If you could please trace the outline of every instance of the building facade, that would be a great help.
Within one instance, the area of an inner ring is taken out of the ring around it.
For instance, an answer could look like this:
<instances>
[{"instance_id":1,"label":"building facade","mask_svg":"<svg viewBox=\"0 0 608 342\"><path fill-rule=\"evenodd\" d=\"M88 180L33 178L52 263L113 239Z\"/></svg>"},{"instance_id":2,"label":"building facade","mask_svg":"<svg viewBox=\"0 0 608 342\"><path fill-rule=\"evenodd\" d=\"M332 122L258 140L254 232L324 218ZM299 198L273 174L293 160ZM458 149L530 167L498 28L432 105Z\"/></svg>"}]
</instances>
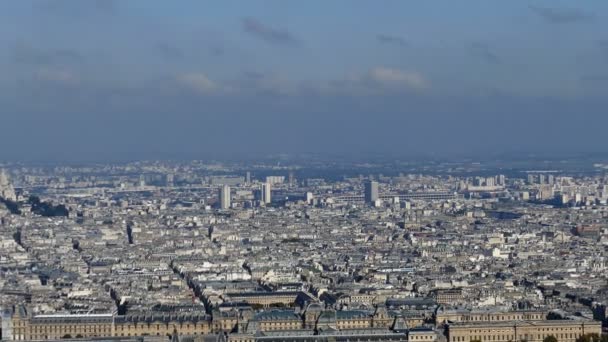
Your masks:
<instances>
[{"instance_id":1,"label":"building facade","mask_svg":"<svg viewBox=\"0 0 608 342\"><path fill-rule=\"evenodd\" d=\"M448 342L469 342L473 341L490 342L516 342L520 341L533 342L541 342L548 336L555 336L559 342L573 342L579 337L583 335L592 333L601 334L601 322L581 319L582 320L553 320L531 321L505 321L501 322L461 323L449 324L447 332Z\"/></svg>"},{"instance_id":2,"label":"building facade","mask_svg":"<svg viewBox=\"0 0 608 342\"><path fill-rule=\"evenodd\" d=\"M541 321L546 319L546 313L543 311L483 311L457 310L439 310L436 314L436 324L439 325L449 323L468 323L491 322L516 321Z\"/></svg>"},{"instance_id":3,"label":"building facade","mask_svg":"<svg viewBox=\"0 0 608 342\"><path fill-rule=\"evenodd\" d=\"M364 196L365 202L369 204L373 203L377 200L379 199L379 189L378 182L369 180L371 181L366 181L364 184Z\"/></svg>"},{"instance_id":4,"label":"building facade","mask_svg":"<svg viewBox=\"0 0 608 342\"><path fill-rule=\"evenodd\" d=\"M229 209L231 205L231 197L230 186L228 185L224 185L220 188L219 195L220 209Z\"/></svg>"}]
</instances>

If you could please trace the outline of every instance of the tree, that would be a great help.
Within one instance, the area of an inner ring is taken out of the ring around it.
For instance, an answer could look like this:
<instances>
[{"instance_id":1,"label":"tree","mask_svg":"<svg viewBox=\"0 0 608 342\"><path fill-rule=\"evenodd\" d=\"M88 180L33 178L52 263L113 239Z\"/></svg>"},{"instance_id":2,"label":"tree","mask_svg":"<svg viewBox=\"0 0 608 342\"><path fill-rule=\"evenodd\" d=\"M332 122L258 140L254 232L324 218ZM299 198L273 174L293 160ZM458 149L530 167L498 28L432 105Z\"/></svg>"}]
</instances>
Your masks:
<instances>
[{"instance_id":1,"label":"tree","mask_svg":"<svg viewBox=\"0 0 608 342\"><path fill-rule=\"evenodd\" d=\"M562 320L564 319L560 314L553 312L551 312L547 315L547 319L550 320Z\"/></svg>"},{"instance_id":2,"label":"tree","mask_svg":"<svg viewBox=\"0 0 608 342\"><path fill-rule=\"evenodd\" d=\"M588 334L582 335L577 338L576 341L577 342L602 342L602 340L598 334L596 333L590 333Z\"/></svg>"},{"instance_id":3,"label":"tree","mask_svg":"<svg viewBox=\"0 0 608 342\"><path fill-rule=\"evenodd\" d=\"M13 235L14 240L17 244L21 245L22 243L22 234L20 229L18 229Z\"/></svg>"},{"instance_id":4,"label":"tree","mask_svg":"<svg viewBox=\"0 0 608 342\"><path fill-rule=\"evenodd\" d=\"M15 215L19 215L21 214L20 207L19 203L11 200L0 197L0 204L4 204L7 209L8 209L10 213Z\"/></svg>"},{"instance_id":5,"label":"tree","mask_svg":"<svg viewBox=\"0 0 608 342\"><path fill-rule=\"evenodd\" d=\"M49 202L42 202L39 197L35 196L29 196L28 202L31 206L31 211L36 214L46 217L56 217L63 216L68 217L69 213L68 209L63 205L59 205L55 206Z\"/></svg>"},{"instance_id":6,"label":"tree","mask_svg":"<svg viewBox=\"0 0 608 342\"><path fill-rule=\"evenodd\" d=\"M543 339L543 342L558 342L557 338L555 336L551 335L547 336Z\"/></svg>"}]
</instances>

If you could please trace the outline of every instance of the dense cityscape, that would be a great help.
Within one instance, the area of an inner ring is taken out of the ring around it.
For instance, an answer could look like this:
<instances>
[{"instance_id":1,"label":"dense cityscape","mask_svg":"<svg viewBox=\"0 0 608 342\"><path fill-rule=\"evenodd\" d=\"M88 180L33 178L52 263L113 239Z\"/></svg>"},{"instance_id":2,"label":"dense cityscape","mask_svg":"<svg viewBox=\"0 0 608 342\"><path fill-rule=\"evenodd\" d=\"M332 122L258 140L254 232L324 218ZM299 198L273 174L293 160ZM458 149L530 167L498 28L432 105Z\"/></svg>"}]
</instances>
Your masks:
<instances>
[{"instance_id":1,"label":"dense cityscape","mask_svg":"<svg viewBox=\"0 0 608 342\"><path fill-rule=\"evenodd\" d=\"M477 162L410 164L400 166L373 163L325 166L291 162L238 163L193 161L189 162L143 162L70 166L7 164L0 174L0 296L2 340L110 339L124 341L297 341L446 341L450 342L491 341L575 341L600 335L606 322L608 218L608 178L604 164L596 163L580 168L515 170ZM385 173L366 173L376 169Z\"/></svg>"},{"instance_id":2,"label":"dense cityscape","mask_svg":"<svg viewBox=\"0 0 608 342\"><path fill-rule=\"evenodd\" d=\"M608 0L456 0L0 0L0 342L608 342L608 29Z\"/></svg>"}]
</instances>

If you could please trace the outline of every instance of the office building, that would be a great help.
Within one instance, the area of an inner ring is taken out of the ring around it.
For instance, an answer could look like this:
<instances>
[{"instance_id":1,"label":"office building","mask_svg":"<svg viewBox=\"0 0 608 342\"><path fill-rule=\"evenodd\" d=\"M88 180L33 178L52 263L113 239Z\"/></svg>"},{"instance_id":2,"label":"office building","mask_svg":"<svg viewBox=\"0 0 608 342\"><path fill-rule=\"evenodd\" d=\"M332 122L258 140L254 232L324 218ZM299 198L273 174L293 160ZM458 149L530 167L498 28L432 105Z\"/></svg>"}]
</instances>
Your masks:
<instances>
[{"instance_id":1,"label":"office building","mask_svg":"<svg viewBox=\"0 0 608 342\"><path fill-rule=\"evenodd\" d=\"M306 200L307 204L313 204L314 198L313 193L311 192L306 192Z\"/></svg>"},{"instance_id":2,"label":"office building","mask_svg":"<svg viewBox=\"0 0 608 342\"><path fill-rule=\"evenodd\" d=\"M502 186L506 185L506 180L505 175L501 175L503 174L497 176L498 185Z\"/></svg>"},{"instance_id":3,"label":"office building","mask_svg":"<svg viewBox=\"0 0 608 342\"><path fill-rule=\"evenodd\" d=\"M365 202L369 204L374 204L379 198L378 182L369 180L371 181L366 181L364 184L364 192Z\"/></svg>"},{"instance_id":4,"label":"office building","mask_svg":"<svg viewBox=\"0 0 608 342\"><path fill-rule=\"evenodd\" d=\"M262 202L267 204L271 203L271 192L272 184L268 182L262 184L261 194L261 198Z\"/></svg>"},{"instance_id":5,"label":"office building","mask_svg":"<svg viewBox=\"0 0 608 342\"><path fill-rule=\"evenodd\" d=\"M223 185L220 189L219 195L220 209L229 209L231 204L231 202L230 187L227 185Z\"/></svg>"},{"instance_id":6,"label":"office building","mask_svg":"<svg viewBox=\"0 0 608 342\"><path fill-rule=\"evenodd\" d=\"M494 187L495 185L495 181L494 177L487 177L485 182L485 186L490 187Z\"/></svg>"},{"instance_id":7,"label":"office building","mask_svg":"<svg viewBox=\"0 0 608 342\"><path fill-rule=\"evenodd\" d=\"M285 177L283 176L267 176L266 179L266 183L273 184L280 184L284 183L285 179Z\"/></svg>"}]
</instances>

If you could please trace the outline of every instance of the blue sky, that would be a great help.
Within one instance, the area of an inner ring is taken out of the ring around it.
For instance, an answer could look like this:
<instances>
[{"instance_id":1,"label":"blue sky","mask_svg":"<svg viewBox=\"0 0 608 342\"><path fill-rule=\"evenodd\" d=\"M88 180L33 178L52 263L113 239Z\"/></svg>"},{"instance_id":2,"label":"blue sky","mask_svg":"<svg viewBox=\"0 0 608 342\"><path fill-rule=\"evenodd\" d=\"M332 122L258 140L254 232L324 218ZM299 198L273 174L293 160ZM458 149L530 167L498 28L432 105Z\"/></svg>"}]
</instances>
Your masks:
<instances>
[{"instance_id":1,"label":"blue sky","mask_svg":"<svg viewBox=\"0 0 608 342\"><path fill-rule=\"evenodd\" d=\"M606 109L608 90L608 1L369 1L347 0L267 1L41 0L23 1L0 1L0 101L4 135L14 148L0 152L3 159L90 159L91 154L106 158L188 157L275 153L325 152L336 153L387 153L401 156L431 154L457 155L514 152L604 151L603 127L608 123Z\"/></svg>"}]
</instances>

